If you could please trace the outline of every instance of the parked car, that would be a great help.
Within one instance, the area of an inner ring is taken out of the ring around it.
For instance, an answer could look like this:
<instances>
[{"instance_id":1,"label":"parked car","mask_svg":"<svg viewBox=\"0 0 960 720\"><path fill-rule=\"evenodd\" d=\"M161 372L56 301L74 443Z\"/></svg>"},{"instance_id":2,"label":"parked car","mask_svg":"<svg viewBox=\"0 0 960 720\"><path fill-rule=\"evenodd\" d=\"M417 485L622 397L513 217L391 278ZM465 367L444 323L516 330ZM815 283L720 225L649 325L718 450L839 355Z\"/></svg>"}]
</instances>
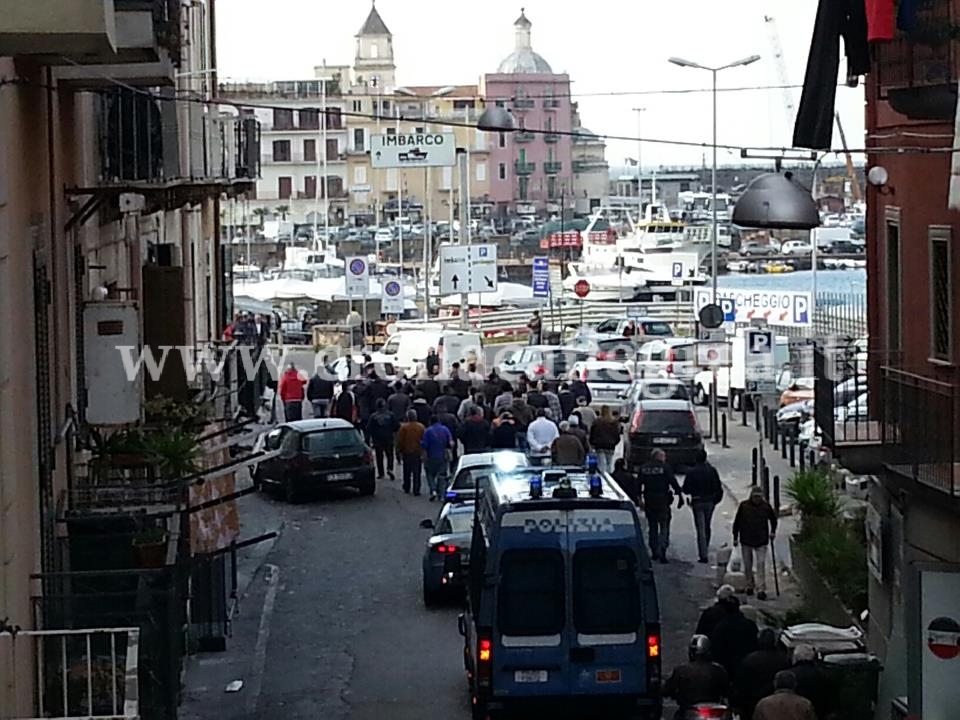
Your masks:
<instances>
[{"instance_id":1,"label":"parked car","mask_svg":"<svg viewBox=\"0 0 960 720\"><path fill-rule=\"evenodd\" d=\"M814 416L814 403L811 399L797 402L781 407L777 412L776 418L778 428L788 436L793 436L799 433L801 425Z\"/></svg>"},{"instance_id":2,"label":"parked car","mask_svg":"<svg viewBox=\"0 0 960 720\"><path fill-rule=\"evenodd\" d=\"M776 254L776 249L767 243L762 243L755 241L750 241L743 244L740 250L740 254L745 257L750 257L767 256Z\"/></svg>"},{"instance_id":3,"label":"parked car","mask_svg":"<svg viewBox=\"0 0 960 720\"><path fill-rule=\"evenodd\" d=\"M267 452L279 450L278 454L253 466L254 481L263 489L280 489L288 502L297 503L307 491L338 486L356 487L362 495L374 495L376 488L372 451L364 442L360 432L347 420L330 418L294 421L283 424L266 434L261 444Z\"/></svg>"},{"instance_id":4,"label":"parked car","mask_svg":"<svg viewBox=\"0 0 960 720\"><path fill-rule=\"evenodd\" d=\"M514 381L522 374L532 381L541 379L552 380L567 377L569 371L576 363L588 360L591 354L583 349L545 345L523 347L506 358L497 368L501 377L508 381Z\"/></svg>"},{"instance_id":5,"label":"parked car","mask_svg":"<svg viewBox=\"0 0 960 720\"><path fill-rule=\"evenodd\" d=\"M475 498L476 489L483 476L495 471L512 471L517 468L529 466L529 462L526 454L518 451L503 450L489 452L465 454L460 456L455 470L453 474L453 480L448 487L446 500L459 501Z\"/></svg>"},{"instance_id":6,"label":"parked car","mask_svg":"<svg viewBox=\"0 0 960 720\"><path fill-rule=\"evenodd\" d=\"M620 317L605 320L598 324L593 333L598 339L602 337L624 337L624 331L630 321L634 322L636 329L635 340L640 341L647 338L658 338L673 337L675 333L671 325L663 320L643 317Z\"/></svg>"},{"instance_id":7,"label":"parked car","mask_svg":"<svg viewBox=\"0 0 960 720\"><path fill-rule=\"evenodd\" d=\"M806 256L812 254L813 248L811 244L803 241L793 240L789 241L785 241L781 247L781 254L786 255Z\"/></svg>"},{"instance_id":8,"label":"parked car","mask_svg":"<svg viewBox=\"0 0 960 720\"><path fill-rule=\"evenodd\" d=\"M434 531L426 543L422 563L422 593L425 606L432 607L446 594L460 591L464 588L469 561L475 511L473 501L469 502L450 502L443 505L435 521L428 519L421 522L420 527Z\"/></svg>"},{"instance_id":9,"label":"parked car","mask_svg":"<svg viewBox=\"0 0 960 720\"><path fill-rule=\"evenodd\" d=\"M628 422L633 415L638 402L642 400L691 400L690 391L687 385L681 381L674 378L637 379L629 389L624 393L621 414L621 421Z\"/></svg>"},{"instance_id":10,"label":"parked car","mask_svg":"<svg viewBox=\"0 0 960 720\"><path fill-rule=\"evenodd\" d=\"M703 448L703 435L692 404L687 400L642 400L637 403L625 433L624 444L628 467L634 470L648 460L653 449L662 449L666 454L667 462L676 467L685 467L694 464L697 455Z\"/></svg>"},{"instance_id":11,"label":"parked car","mask_svg":"<svg viewBox=\"0 0 960 720\"><path fill-rule=\"evenodd\" d=\"M569 380L578 379L586 383L592 398L591 406L598 408L604 405L608 405L614 410L620 411L624 394L628 391L633 382L633 375L624 363L605 361L592 360L576 363L569 373Z\"/></svg>"},{"instance_id":12,"label":"parked car","mask_svg":"<svg viewBox=\"0 0 960 720\"><path fill-rule=\"evenodd\" d=\"M690 384L699 370L697 364L696 341L689 338L666 338L645 343L639 348L636 363L627 363L637 377L674 377Z\"/></svg>"}]
</instances>

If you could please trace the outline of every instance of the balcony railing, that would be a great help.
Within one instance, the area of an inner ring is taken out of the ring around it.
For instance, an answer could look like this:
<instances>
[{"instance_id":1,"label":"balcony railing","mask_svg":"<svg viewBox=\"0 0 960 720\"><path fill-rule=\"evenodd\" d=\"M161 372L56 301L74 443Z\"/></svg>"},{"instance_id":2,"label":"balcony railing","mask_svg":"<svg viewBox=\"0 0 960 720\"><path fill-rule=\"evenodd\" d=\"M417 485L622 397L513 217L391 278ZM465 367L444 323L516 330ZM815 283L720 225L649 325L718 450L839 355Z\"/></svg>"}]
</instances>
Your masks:
<instances>
[{"instance_id":1,"label":"balcony railing","mask_svg":"<svg viewBox=\"0 0 960 720\"><path fill-rule=\"evenodd\" d=\"M535 100L528 98L516 98L513 103L515 109L531 109L535 108Z\"/></svg>"},{"instance_id":2,"label":"balcony railing","mask_svg":"<svg viewBox=\"0 0 960 720\"><path fill-rule=\"evenodd\" d=\"M525 130L521 130L515 134L514 138L517 143L528 143L533 142L535 138L535 134L531 132Z\"/></svg>"},{"instance_id":3,"label":"balcony railing","mask_svg":"<svg viewBox=\"0 0 960 720\"><path fill-rule=\"evenodd\" d=\"M556 161L558 162L544 162L544 172L549 175L554 175L560 173L562 169L562 162Z\"/></svg>"},{"instance_id":4,"label":"balcony railing","mask_svg":"<svg viewBox=\"0 0 960 720\"><path fill-rule=\"evenodd\" d=\"M534 172L536 167L535 163L527 162L521 162L517 161L514 166L516 175L529 175Z\"/></svg>"},{"instance_id":5,"label":"balcony railing","mask_svg":"<svg viewBox=\"0 0 960 720\"><path fill-rule=\"evenodd\" d=\"M550 144L554 144L558 143L560 139L560 135L556 133L550 132L546 132L543 137L545 142Z\"/></svg>"},{"instance_id":6,"label":"balcony railing","mask_svg":"<svg viewBox=\"0 0 960 720\"><path fill-rule=\"evenodd\" d=\"M549 110L557 110L560 106L560 100L553 98L548 98L544 100L543 105L544 109Z\"/></svg>"},{"instance_id":7,"label":"balcony railing","mask_svg":"<svg viewBox=\"0 0 960 720\"><path fill-rule=\"evenodd\" d=\"M11 667L36 669L35 681L36 717L60 719L71 718L123 720L140 718L139 693L140 629L133 627L114 628L66 629L17 632L15 642L8 633L0 633L0 645L4 658L11 658Z\"/></svg>"},{"instance_id":8,"label":"balcony railing","mask_svg":"<svg viewBox=\"0 0 960 720\"><path fill-rule=\"evenodd\" d=\"M960 496L960 458L957 421L957 385L888 366L881 369L883 443L887 467L905 477L954 497Z\"/></svg>"}]
</instances>

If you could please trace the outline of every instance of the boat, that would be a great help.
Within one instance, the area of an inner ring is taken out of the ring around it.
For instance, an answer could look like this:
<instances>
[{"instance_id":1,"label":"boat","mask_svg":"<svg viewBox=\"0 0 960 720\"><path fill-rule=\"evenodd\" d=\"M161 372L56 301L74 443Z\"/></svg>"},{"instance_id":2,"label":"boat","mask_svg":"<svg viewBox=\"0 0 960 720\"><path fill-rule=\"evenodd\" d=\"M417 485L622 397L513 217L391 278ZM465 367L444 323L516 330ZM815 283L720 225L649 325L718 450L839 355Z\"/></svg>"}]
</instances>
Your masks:
<instances>
[{"instance_id":1,"label":"boat","mask_svg":"<svg viewBox=\"0 0 960 720\"><path fill-rule=\"evenodd\" d=\"M702 223L711 222L713 217L712 209L713 199L712 193L704 192L683 191L678 194L679 216L684 220L691 223ZM734 203L730 195L723 193L717 193L717 220L721 223L729 222Z\"/></svg>"}]
</instances>

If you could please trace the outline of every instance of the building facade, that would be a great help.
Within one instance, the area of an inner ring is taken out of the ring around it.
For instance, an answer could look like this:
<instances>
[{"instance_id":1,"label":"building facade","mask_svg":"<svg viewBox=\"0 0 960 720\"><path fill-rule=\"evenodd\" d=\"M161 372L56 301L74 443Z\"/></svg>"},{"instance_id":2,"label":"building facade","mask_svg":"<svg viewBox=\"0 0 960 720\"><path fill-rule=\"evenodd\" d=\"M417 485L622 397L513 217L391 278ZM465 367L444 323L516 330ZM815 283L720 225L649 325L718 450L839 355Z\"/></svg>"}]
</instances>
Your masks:
<instances>
[{"instance_id":1,"label":"building facade","mask_svg":"<svg viewBox=\"0 0 960 720\"><path fill-rule=\"evenodd\" d=\"M603 139L582 126L577 114L575 128L576 134L573 138L572 153L574 211L577 216L589 216L610 196L609 166L605 157L606 144Z\"/></svg>"},{"instance_id":2,"label":"building facade","mask_svg":"<svg viewBox=\"0 0 960 720\"><path fill-rule=\"evenodd\" d=\"M119 345L193 345L219 339L228 312L223 258L218 241L219 199L250 188L256 171L256 128L219 115L212 103L216 60L213 38L215 2L188 5L160 0L142 2L11 0L0 15L0 149L0 618L25 631L13 645L10 634L0 630L0 713L5 717L62 717L82 712L36 704L52 685L39 686L30 631L42 625L49 632L89 624L64 612L79 587L57 596L55 578L77 568L66 543L66 518L86 517L81 501L94 439L142 418L144 400L158 386L130 381L121 369ZM159 383L167 392L187 391L187 383L163 374ZM94 360L97 351L106 352L107 366ZM46 666L47 684L57 680L53 670ZM119 542L99 547L103 556Z\"/></svg>"},{"instance_id":3,"label":"building facade","mask_svg":"<svg viewBox=\"0 0 960 720\"><path fill-rule=\"evenodd\" d=\"M574 125L574 110L570 95L570 80L569 75L554 73L548 62L532 49L532 24L523 11L515 23L515 50L500 63L496 72L483 75L481 82L481 91L486 103L495 103L511 110L517 121L518 131L491 136L490 164L493 175L491 193L496 215L502 218L512 215L545 215L574 207L576 190L574 181L572 132Z\"/></svg>"}]
</instances>

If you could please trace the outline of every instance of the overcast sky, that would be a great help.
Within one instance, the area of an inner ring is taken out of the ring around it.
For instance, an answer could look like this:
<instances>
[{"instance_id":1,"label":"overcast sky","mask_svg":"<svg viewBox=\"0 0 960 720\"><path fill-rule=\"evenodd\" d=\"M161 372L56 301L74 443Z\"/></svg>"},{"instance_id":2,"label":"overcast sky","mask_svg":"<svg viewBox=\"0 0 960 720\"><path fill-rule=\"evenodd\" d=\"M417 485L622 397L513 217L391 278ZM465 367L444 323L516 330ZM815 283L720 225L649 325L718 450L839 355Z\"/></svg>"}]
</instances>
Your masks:
<instances>
[{"instance_id":1,"label":"overcast sky","mask_svg":"<svg viewBox=\"0 0 960 720\"><path fill-rule=\"evenodd\" d=\"M556 0L487 0L479 4L442 0L377 0L377 7L393 35L399 85L474 84L483 72L492 72L514 46L513 23L523 6L533 25L533 47L559 72L569 72L585 125L598 134L710 143L711 133L711 94L623 94L710 87L710 73L669 65L667 57L678 56L706 65L720 65L757 53L763 58L754 65L720 72L720 88L781 84L764 15L776 17L789 84L802 85L817 2L793 0L673 0L669 2L606 0L563 2ZM221 79L284 79L309 77L315 64L352 64L356 34L369 11L369 0L218 0L218 62ZM784 112L787 102L782 90L720 93L719 99L719 143L752 147L789 145L793 129ZM838 88L838 108L851 146L863 146L863 91ZM709 150L643 143L643 165L699 165ZM638 154L636 141L608 141L607 158L612 166ZM740 164L739 153L720 151L721 164ZM800 88L791 91L795 107L800 98ZM646 108L639 127L636 107ZM475 5L483 11L466 10Z\"/></svg>"}]
</instances>

